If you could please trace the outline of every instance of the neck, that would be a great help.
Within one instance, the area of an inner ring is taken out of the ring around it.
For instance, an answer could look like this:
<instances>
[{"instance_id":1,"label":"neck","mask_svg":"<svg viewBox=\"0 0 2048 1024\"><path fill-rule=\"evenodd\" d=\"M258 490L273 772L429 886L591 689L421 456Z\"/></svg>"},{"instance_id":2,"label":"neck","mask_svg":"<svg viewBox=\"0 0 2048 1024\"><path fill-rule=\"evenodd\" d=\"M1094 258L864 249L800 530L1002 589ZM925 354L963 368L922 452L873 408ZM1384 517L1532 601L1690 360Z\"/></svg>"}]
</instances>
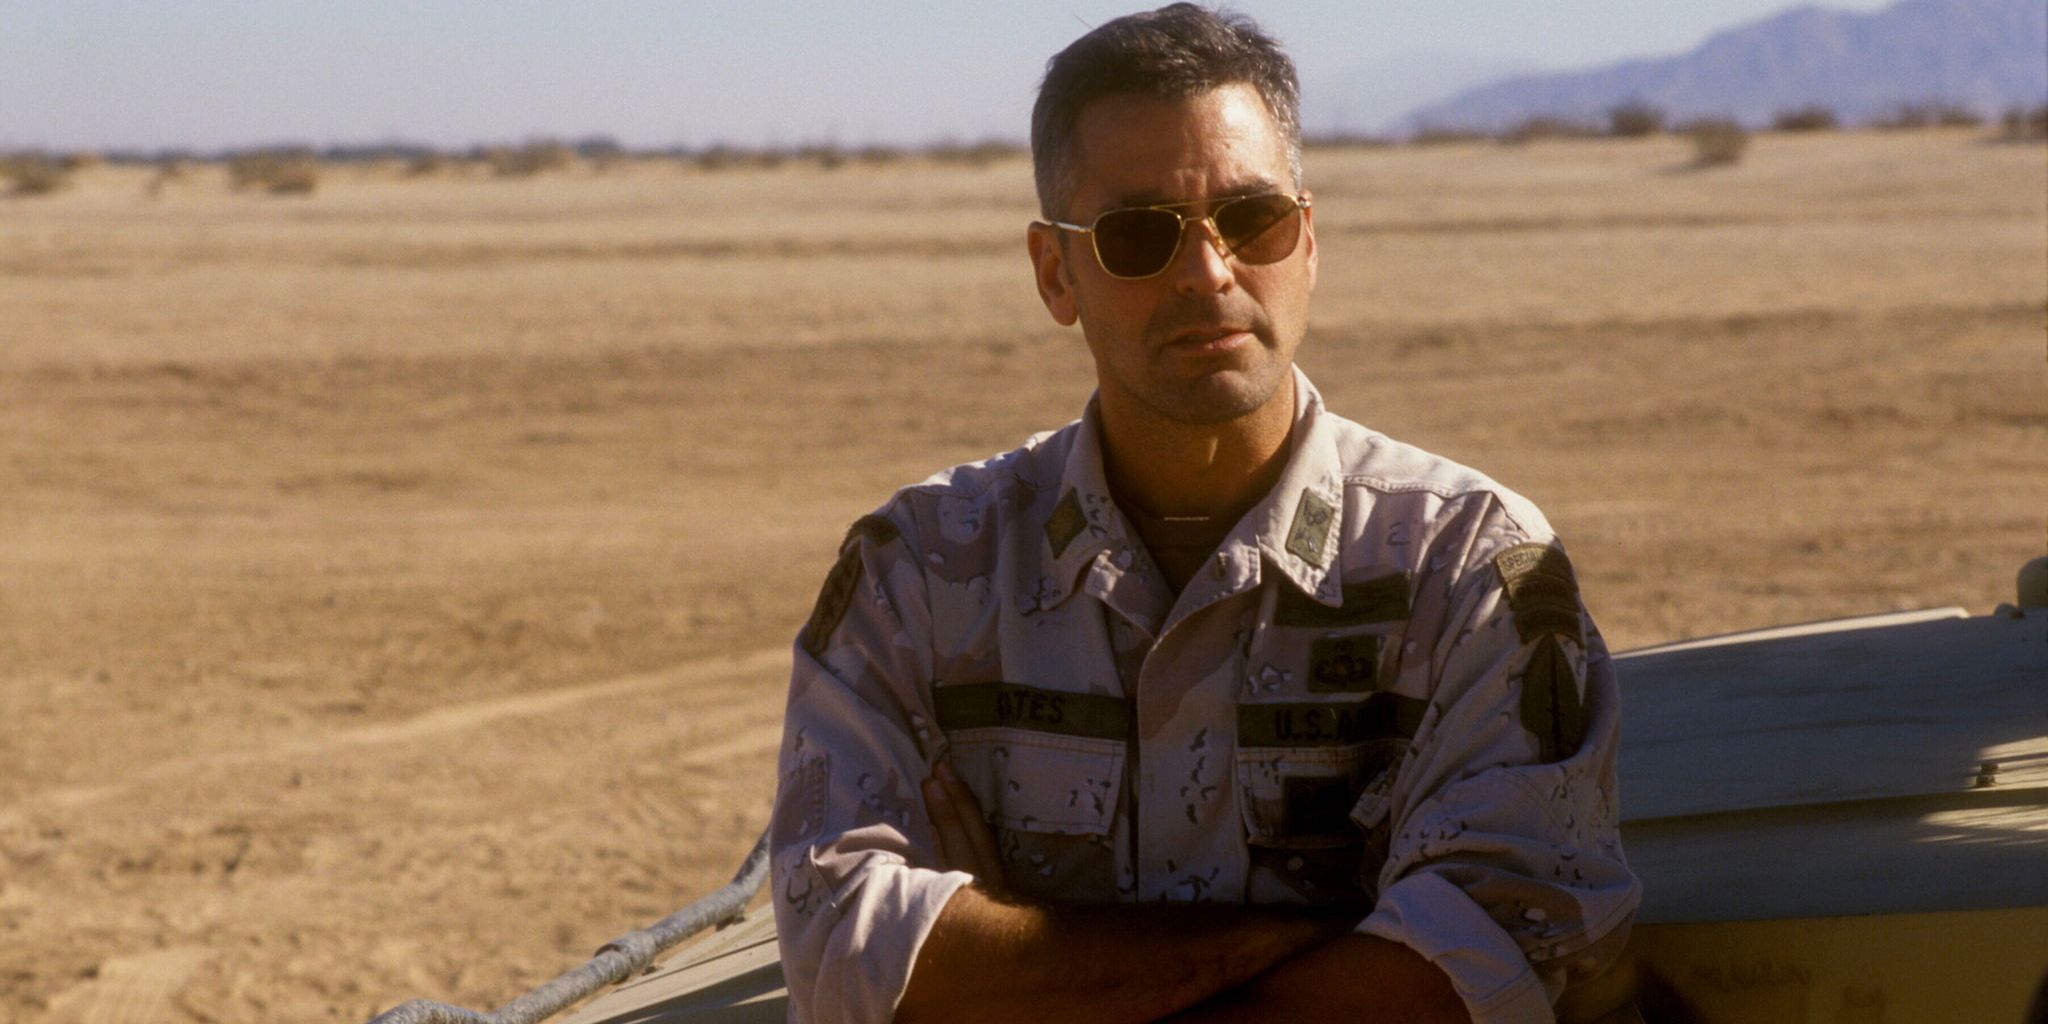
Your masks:
<instances>
[{"instance_id":1,"label":"neck","mask_svg":"<svg viewBox=\"0 0 2048 1024\"><path fill-rule=\"evenodd\" d=\"M1104 387L1099 393L1103 450L1108 483L1121 501L1155 517L1228 517L1234 520L1268 493L1284 468L1294 418L1295 382L1290 374L1269 402L1237 419L1216 424L1192 425L1170 421L1133 399Z\"/></svg>"}]
</instances>

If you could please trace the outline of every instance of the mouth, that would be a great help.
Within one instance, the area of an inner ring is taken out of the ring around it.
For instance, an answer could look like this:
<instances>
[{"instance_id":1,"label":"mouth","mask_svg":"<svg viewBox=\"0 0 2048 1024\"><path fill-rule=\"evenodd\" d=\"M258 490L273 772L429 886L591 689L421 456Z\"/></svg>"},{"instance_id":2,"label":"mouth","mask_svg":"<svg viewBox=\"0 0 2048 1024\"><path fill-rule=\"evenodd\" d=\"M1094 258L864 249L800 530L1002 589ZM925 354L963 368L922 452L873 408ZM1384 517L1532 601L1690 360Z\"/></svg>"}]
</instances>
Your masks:
<instances>
[{"instance_id":1,"label":"mouth","mask_svg":"<svg viewBox=\"0 0 2048 1024\"><path fill-rule=\"evenodd\" d=\"M1175 333L1168 338L1166 347L1176 352L1191 355L1223 354L1236 351L1248 345L1256 344L1256 336L1247 328L1231 325L1213 325L1186 329Z\"/></svg>"}]
</instances>

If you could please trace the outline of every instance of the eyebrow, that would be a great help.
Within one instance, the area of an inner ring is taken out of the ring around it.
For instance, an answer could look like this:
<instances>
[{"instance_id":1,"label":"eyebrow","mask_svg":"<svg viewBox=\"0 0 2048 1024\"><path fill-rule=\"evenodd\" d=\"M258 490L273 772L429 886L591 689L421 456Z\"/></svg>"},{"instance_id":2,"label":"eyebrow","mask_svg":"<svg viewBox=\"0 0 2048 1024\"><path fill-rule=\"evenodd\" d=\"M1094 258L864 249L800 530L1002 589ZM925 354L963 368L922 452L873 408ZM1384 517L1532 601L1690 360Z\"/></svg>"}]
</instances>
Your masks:
<instances>
[{"instance_id":1,"label":"eyebrow","mask_svg":"<svg viewBox=\"0 0 2048 1024\"><path fill-rule=\"evenodd\" d=\"M1282 191L1278 182L1260 175L1228 187L1218 192L1193 200L1169 200L1165 192L1155 188L1120 195L1109 209L1163 205L1168 203L1195 202L1206 200L1222 200Z\"/></svg>"}]
</instances>

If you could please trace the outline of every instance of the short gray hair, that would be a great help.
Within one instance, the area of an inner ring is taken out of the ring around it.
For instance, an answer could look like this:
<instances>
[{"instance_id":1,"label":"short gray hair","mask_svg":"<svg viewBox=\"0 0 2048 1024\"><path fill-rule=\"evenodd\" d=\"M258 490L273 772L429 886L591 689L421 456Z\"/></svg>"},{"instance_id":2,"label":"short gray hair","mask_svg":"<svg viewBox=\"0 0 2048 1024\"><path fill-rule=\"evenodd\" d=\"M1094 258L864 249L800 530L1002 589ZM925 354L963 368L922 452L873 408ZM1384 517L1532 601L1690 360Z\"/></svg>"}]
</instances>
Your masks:
<instances>
[{"instance_id":1,"label":"short gray hair","mask_svg":"<svg viewBox=\"0 0 2048 1024\"><path fill-rule=\"evenodd\" d=\"M1075 188L1075 131L1082 112L1093 101L1113 95L1134 95L1183 100L1227 85L1248 84L1260 95L1287 143L1290 174L1297 189L1301 181L1299 86L1295 65L1276 42L1245 15L1184 2L1116 19L1093 29L1049 60L1032 114L1031 137L1036 189L1044 218L1065 219Z\"/></svg>"}]
</instances>

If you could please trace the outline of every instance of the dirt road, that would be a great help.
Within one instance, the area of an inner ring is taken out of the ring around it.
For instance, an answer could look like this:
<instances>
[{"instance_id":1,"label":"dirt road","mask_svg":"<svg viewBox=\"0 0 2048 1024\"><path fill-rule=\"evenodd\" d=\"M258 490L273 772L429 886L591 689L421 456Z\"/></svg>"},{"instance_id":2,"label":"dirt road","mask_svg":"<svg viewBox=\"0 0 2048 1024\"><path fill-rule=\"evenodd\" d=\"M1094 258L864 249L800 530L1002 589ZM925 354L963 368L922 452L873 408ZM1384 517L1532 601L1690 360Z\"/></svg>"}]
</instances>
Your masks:
<instances>
[{"instance_id":1,"label":"dirt road","mask_svg":"<svg viewBox=\"0 0 2048 1024\"><path fill-rule=\"evenodd\" d=\"M990 454L1075 416L1092 384L1084 349L1037 308L1022 251L1029 168L1011 163L706 173L657 164L515 182L333 170L309 199L232 194L203 171L148 200L136 173L99 168L68 194L0 203L0 1019L31 1022L356 1021L415 994L490 1007L724 879L765 821L788 643L848 521L937 467ZM1678 139L1310 153L1323 274L1304 365L1340 413L1484 469L1541 503L1573 549L1593 609L1616 646L1871 610L2010 601L2013 571L2043 549L2048 516L2048 151L1947 132L1761 137L1738 168L1693 173Z\"/></svg>"}]
</instances>

